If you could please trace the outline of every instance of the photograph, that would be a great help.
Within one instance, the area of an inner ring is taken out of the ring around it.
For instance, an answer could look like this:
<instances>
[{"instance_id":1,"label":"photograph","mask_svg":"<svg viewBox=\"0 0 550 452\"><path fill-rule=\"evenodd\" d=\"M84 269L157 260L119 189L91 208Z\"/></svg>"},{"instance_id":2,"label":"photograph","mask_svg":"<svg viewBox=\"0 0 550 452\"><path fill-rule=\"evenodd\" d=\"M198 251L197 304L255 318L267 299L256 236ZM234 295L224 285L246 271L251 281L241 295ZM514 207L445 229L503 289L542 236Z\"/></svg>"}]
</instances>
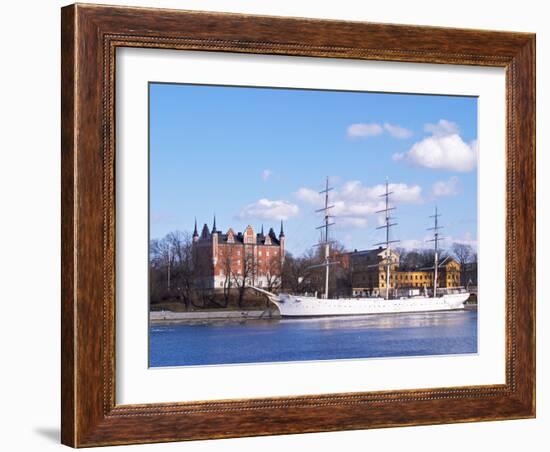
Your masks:
<instances>
[{"instance_id":1,"label":"photograph","mask_svg":"<svg viewBox=\"0 0 550 452\"><path fill-rule=\"evenodd\" d=\"M473 450L489 436L500 451L513 451L541 438L540 398L540 314L537 307L537 264L545 255L536 249L538 224L536 162L536 141L545 138L537 98L547 68L538 56L547 28L535 3L522 8L501 6L497 16L484 4L445 13L434 0L429 6L373 4L315 8L285 1L269 6L178 4L135 5L125 0L122 6L76 3L56 8L36 7L31 18L42 39L32 39L33 53L13 45L18 71L4 71L17 80L11 117L28 119L27 111L41 112L39 121L21 121L5 154L22 161L22 171L8 163L9 199L29 217L9 222L7 264L19 276L9 284L7 300L14 310L6 342L15 355L6 362L29 362L8 381L8 412L22 415L8 442L30 450L111 446L170 447L225 447L242 450L272 450L309 448L359 450L366 445L428 451L449 443L452 450ZM57 307L39 297L30 305L23 300L30 273L20 270L36 259L35 247L50 246L52 253L38 268L57 268L57 274L35 271L39 287L51 287ZM43 59L56 62L57 69L35 76ZM24 394L39 402L30 421ZM54 237L41 226L49 214ZM58 142L60 160L51 157L54 141ZM26 374L33 382L13 391ZM38 102L30 111L21 94ZM11 195L19 192L28 194L26 203ZM38 151L33 159L20 146ZM26 339L13 341L17 329ZM49 191L53 202L40 201Z\"/></svg>"},{"instance_id":2,"label":"photograph","mask_svg":"<svg viewBox=\"0 0 550 452\"><path fill-rule=\"evenodd\" d=\"M189 84L149 82L149 367L191 366L475 354L478 350L478 211L478 97L472 96Z\"/></svg>"},{"instance_id":3,"label":"photograph","mask_svg":"<svg viewBox=\"0 0 550 452\"><path fill-rule=\"evenodd\" d=\"M62 452L75 449L104 452L369 452L475 452L485 445L497 452L550 451L550 333L550 306L544 299L550 240L550 178L544 174L550 167L550 17L545 1L446 3L434 0L417 2L185 0L87 0L83 2L27 0L2 3L3 70L1 175L3 256L2 269L2 449L7 452Z\"/></svg>"}]
</instances>

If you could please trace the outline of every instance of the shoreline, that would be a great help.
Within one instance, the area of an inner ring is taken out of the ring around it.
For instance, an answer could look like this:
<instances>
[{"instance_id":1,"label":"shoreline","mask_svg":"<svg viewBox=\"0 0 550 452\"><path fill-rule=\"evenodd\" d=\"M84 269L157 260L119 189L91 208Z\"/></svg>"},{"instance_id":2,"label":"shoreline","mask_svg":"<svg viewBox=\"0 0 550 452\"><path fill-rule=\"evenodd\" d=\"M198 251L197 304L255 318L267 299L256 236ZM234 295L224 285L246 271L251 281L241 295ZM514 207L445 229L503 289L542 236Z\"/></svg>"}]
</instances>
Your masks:
<instances>
[{"instance_id":1,"label":"shoreline","mask_svg":"<svg viewBox=\"0 0 550 452\"><path fill-rule=\"evenodd\" d=\"M244 320L275 319L282 318L277 309L265 310L249 310L227 311L205 311L185 312L163 311L153 311L149 313L149 320L151 324L184 323L189 321L206 320ZM464 305L464 310L468 310L477 309L478 303L472 303Z\"/></svg>"},{"instance_id":2,"label":"shoreline","mask_svg":"<svg viewBox=\"0 0 550 452\"><path fill-rule=\"evenodd\" d=\"M270 310L249 310L227 311L173 312L175 311L153 311L149 313L149 317L150 323L172 323L183 322L191 320L214 320L237 319L245 320L250 319L275 318L281 318L279 313L276 309Z\"/></svg>"}]
</instances>

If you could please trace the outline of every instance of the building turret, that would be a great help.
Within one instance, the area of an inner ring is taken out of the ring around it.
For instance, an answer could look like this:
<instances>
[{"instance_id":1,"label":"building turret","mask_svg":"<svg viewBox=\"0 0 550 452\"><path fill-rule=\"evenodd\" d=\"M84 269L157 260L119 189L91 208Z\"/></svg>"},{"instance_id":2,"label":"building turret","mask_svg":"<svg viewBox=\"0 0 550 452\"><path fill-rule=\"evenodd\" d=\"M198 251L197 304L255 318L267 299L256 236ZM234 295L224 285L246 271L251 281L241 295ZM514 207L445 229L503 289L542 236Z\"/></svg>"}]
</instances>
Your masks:
<instances>
[{"instance_id":1,"label":"building turret","mask_svg":"<svg viewBox=\"0 0 550 452\"><path fill-rule=\"evenodd\" d=\"M194 230L192 238L193 243L197 242L199 238L199 236L197 226L197 221L195 217Z\"/></svg>"},{"instance_id":2,"label":"building turret","mask_svg":"<svg viewBox=\"0 0 550 452\"><path fill-rule=\"evenodd\" d=\"M218 232L216 228L216 217L214 213L213 222L212 234L214 234Z\"/></svg>"},{"instance_id":3,"label":"building turret","mask_svg":"<svg viewBox=\"0 0 550 452\"><path fill-rule=\"evenodd\" d=\"M264 234L264 227L262 223L261 230L261 231L256 234L258 242L259 243L265 243L266 238Z\"/></svg>"},{"instance_id":4,"label":"building turret","mask_svg":"<svg viewBox=\"0 0 550 452\"><path fill-rule=\"evenodd\" d=\"M206 239L209 237L210 233L209 229L207 224L205 223L202 229L201 238Z\"/></svg>"}]
</instances>

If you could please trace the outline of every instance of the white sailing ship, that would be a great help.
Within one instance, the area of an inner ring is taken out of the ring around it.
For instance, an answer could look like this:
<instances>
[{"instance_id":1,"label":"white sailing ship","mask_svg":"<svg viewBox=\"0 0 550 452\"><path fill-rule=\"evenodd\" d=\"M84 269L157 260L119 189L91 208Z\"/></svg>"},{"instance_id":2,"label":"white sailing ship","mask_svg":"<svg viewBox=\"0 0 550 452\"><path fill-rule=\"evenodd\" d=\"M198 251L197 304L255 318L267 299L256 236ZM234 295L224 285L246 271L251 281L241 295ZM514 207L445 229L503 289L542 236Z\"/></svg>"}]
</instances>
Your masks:
<instances>
[{"instance_id":1,"label":"white sailing ship","mask_svg":"<svg viewBox=\"0 0 550 452\"><path fill-rule=\"evenodd\" d=\"M391 246L399 240L390 240L390 228L395 225L389 213L396 208L390 206L389 199L391 194L387 181L385 193L381 196L385 198L385 208L377 213L385 213L385 224L378 229L385 229L385 241L375 245L385 245L384 253L385 257L386 280L385 285L385 296L367 297L340 298L332 299L328 298L330 266L336 263L330 260L330 250L329 229L335 223L331 221L330 209L335 206L329 205L329 193L332 189L329 185L327 177L325 190L319 192L325 195L325 206L316 212L324 212L324 224L316 229L322 229L322 239L319 244L324 250L324 262L316 267L325 267L325 289L322 299L315 296L295 295L282 293L275 294L256 287L251 288L266 296L279 310L282 317L301 317L355 315L439 311L464 309L464 305L470 294L464 291L438 295L437 283L438 273L438 246L440 241L438 219L439 215L436 208L434 217L433 238L435 252L434 263L434 280L433 295L401 297L390 298L390 277L392 262Z\"/></svg>"}]
</instances>

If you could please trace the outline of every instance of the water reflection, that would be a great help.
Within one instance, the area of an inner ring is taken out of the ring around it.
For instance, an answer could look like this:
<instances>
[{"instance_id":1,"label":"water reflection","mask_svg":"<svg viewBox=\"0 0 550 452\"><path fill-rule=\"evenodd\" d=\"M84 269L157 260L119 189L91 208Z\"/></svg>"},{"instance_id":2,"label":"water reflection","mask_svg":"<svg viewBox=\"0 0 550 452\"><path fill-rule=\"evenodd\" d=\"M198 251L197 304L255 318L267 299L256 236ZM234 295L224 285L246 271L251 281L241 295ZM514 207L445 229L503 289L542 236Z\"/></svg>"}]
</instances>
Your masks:
<instances>
[{"instance_id":1,"label":"water reflection","mask_svg":"<svg viewBox=\"0 0 550 452\"><path fill-rule=\"evenodd\" d=\"M350 316L349 318L335 317L329 317L321 319L319 323L321 327L330 329L337 328L355 329L374 328L409 328L448 325L456 324L462 322L462 314L455 312L446 312L442 313L426 313L404 314L380 314L364 316ZM286 321L286 318L281 321Z\"/></svg>"}]
</instances>

